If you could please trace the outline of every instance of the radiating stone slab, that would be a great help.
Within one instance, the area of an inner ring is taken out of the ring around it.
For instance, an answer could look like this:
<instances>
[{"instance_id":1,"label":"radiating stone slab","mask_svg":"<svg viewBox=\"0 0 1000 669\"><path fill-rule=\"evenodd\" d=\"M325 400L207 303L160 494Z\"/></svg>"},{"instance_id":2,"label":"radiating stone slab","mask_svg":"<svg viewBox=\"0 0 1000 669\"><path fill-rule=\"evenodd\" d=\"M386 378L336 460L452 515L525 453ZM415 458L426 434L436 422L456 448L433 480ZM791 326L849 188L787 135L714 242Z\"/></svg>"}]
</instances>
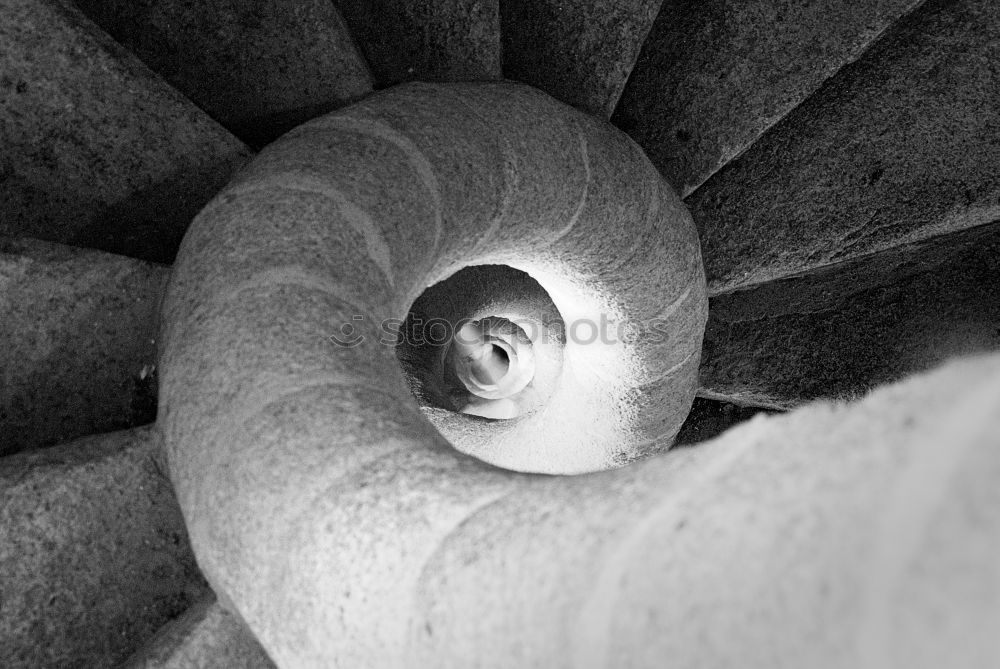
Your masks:
<instances>
[{"instance_id":1,"label":"radiating stone slab","mask_svg":"<svg viewBox=\"0 0 1000 669\"><path fill-rule=\"evenodd\" d=\"M177 619L168 623L138 652L123 665L120 669L274 669L275 666L250 632L237 618L225 610L212 595L195 604Z\"/></svg>"},{"instance_id":2,"label":"radiating stone slab","mask_svg":"<svg viewBox=\"0 0 1000 669\"><path fill-rule=\"evenodd\" d=\"M194 3L181 0L76 0L76 4L108 33L219 122L247 141L260 145L298 124L368 94L373 87L370 73L337 10L329 0L204 0Z\"/></svg>"},{"instance_id":3,"label":"radiating stone slab","mask_svg":"<svg viewBox=\"0 0 1000 669\"><path fill-rule=\"evenodd\" d=\"M507 78L532 85L567 103L604 118L609 118L620 97L647 35L660 8L661 0L501 0L504 74Z\"/></svg>"},{"instance_id":4,"label":"radiating stone slab","mask_svg":"<svg viewBox=\"0 0 1000 669\"><path fill-rule=\"evenodd\" d=\"M169 274L168 268L125 257L32 240L0 241L0 373L0 455L40 446L47 446L90 434L153 422L156 411L156 343L159 301Z\"/></svg>"},{"instance_id":5,"label":"radiating stone slab","mask_svg":"<svg viewBox=\"0 0 1000 669\"><path fill-rule=\"evenodd\" d=\"M109 667L121 662L161 626L207 594L207 588L194 563L183 522L170 485L158 463L156 436L149 428L84 439L37 453L16 455L0 460L0 607L0 656L6 669L36 669L40 667Z\"/></svg>"},{"instance_id":6,"label":"radiating stone slab","mask_svg":"<svg viewBox=\"0 0 1000 669\"><path fill-rule=\"evenodd\" d=\"M879 385L934 366L952 356L982 351L1000 351L1000 216L998 222L821 269L712 298L700 373L702 390L749 403L786 407L817 397L851 398Z\"/></svg>"},{"instance_id":7,"label":"radiating stone slab","mask_svg":"<svg viewBox=\"0 0 1000 669\"><path fill-rule=\"evenodd\" d=\"M685 197L719 168L751 145L762 133L810 95L818 86L845 64L853 61L888 27L921 0L827 0L808 2L793 0L666 0L649 34L613 120L637 140L668 180Z\"/></svg>"},{"instance_id":8,"label":"radiating stone slab","mask_svg":"<svg viewBox=\"0 0 1000 669\"><path fill-rule=\"evenodd\" d=\"M710 290L719 291L750 285L999 219L1000 210L1000 5L990 0L931 0L890 32L858 62L844 69L747 151L686 200L700 229Z\"/></svg>"},{"instance_id":9,"label":"radiating stone slab","mask_svg":"<svg viewBox=\"0 0 1000 669\"><path fill-rule=\"evenodd\" d=\"M498 0L334 0L367 60L379 87L386 87L411 80L434 81L492 80L502 78L500 26Z\"/></svg>"},{"instance_id":10,"label":"radiating stone slab","mask_svg":"<svg viewBox=\"0 0 1000 669\"><path fill-rule=\"evenodd\" d=\"M156 261L170 261L191 218L250 156L246 147L116 43L68 3L57 0L7 0L0 23L0 199L0 235L24 234L57 242L96 248Z\"/></svg>"}]
</instances>

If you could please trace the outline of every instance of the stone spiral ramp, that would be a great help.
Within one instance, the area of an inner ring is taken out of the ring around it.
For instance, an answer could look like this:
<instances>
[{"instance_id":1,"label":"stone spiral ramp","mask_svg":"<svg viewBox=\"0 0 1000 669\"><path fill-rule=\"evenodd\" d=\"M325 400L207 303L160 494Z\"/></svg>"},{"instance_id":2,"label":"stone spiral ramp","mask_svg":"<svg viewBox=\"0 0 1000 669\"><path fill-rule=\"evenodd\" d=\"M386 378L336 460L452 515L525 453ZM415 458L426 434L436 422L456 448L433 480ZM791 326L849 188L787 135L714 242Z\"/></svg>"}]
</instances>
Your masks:
<instances>
[{"instance_id":1,"label":"stone spiral ramp","mask_svg":"<svg viewBox=\"0 0 1000 669\"><path fill-rule=\"evenodd\" d=\"M158 309L180 239L192 218L263 145L298 123L404 81L517 80L617 125L634 139L686 202L700 230L711 300L702 360L700 396L681 440L710 435L721 406L730 418L759 408L786 409L816 398L851 398L960 354L1000 350L1000 10L989 0L882 0L861 6L842 0L795 3L761 0L741 2L525 0L422 2L237 2L8 0L0 11L0 389L0 665L7 667L267 666L269 661L241 623L219 605L197 569L163 463L156 427Z\"/></svg>"}]
</instances>

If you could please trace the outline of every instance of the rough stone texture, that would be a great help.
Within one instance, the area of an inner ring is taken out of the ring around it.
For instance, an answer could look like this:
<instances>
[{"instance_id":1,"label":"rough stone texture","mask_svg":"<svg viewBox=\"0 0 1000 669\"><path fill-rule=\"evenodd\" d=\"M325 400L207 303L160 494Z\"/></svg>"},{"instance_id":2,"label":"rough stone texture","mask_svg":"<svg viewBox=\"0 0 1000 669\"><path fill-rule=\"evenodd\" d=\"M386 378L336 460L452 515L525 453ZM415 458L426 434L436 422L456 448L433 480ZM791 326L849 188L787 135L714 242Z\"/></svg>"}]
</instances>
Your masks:
<instances>
[{"instance_id":1,"label":"rough stone texture","mask_svg":"<svg viewBox=\"0 0 1000 669\"><path fill-rule=\"evenodd\" d=\"M665 658L682 667L992 666L1000 659L995 631L1000 623L1000 449L1000 356L964 361L936 374L879 392L855 407L821 404L778 418L759 417L699 448L681 449L614 471L567 477L531 476L485 465L450 448L419 413L388 348L376 341L382 317L403 314L421 289L466 263L506 262L535 276L565 317L591 314L593 295L613 296L639 319L684 309L684 293L697 291L677 275L659 275L698 259L671 194L642 186L650 170L607 125L560 107L536 91L510 86L410 86L309 123L272 145L196 219L179 255L164 312L162 418L171 471L205 573L280 665L289 667L660 666ZM570 434L575 448L614 419L642 420L651 407L638 392L615 404L624 377L593 348L566 346L563 383L607 384L596 401L577 385L570 405L551 402L530 425L534 458L554 433ZM691 356L644 342L630 351L663 363L652 376L668 375ZM332 349L322 337L347 322L366 340ZM660 229L643 231L653 212L665 218ZM662 299L666 285L679 297Z\"/></svg>"},{"instance_id":2,"label":"rough stone texture","mask_svg":"<svg viewBox=\"0 0 1000 669\"><path fill-rule=\"evenodd\" d=\"M256 145L268 142L295 125L369 94L372 88L371 76L340 15L329 0L214 0L191 2L184 0L74 0L88 16L167 81L235 134Z\"/></svg>"},{"instance_id":3,"label":"rough stone texture","mask_svg":"<svg viewBox=\"0 0 1000 669\"><path fill-rule=\"evenodd\" d=\"M6 0L0 30L0 164L0 235L24 234L53 241L96 248L157 261L170 261L190 219L249 157L247 148L123 49L73 7L58 0Z\"/></svg>"},{"instance_id":4,"label":"rough stone texture","mask_svg":"<svg viewBox=\"0 0 1000 669\"><path fill-rule=\"evenodd\" d=\"M179 618L166 624L139 652L122 665L120 669L274 669L274 665L254 637L239 620L220 606L213 595L196 603Z\"/></svg>"},{"instance_id":5,"label":"rough stone texture","mask_svg":"<svg viewBox=\"0 0 1000 669\"><path fill-rule=\"evenodd\" d=\"M503 69L506 78L530 84L567 103L606 119L610 117L621 95L647 35L660 8L660 0L500 0L503 50Z\"/></svg>"},{"instance_id":6,"label":"rough stone texture","mask_svg":"<svg viewBox=\"0 0 1000 669\"><path fill-rule=\"evenodd\" d=\"M82 436L153 422L156 410L156 339L159 320L159 302L170 272L167 268L120 256L31 240L0 240L0 341L5 342L0 351L0 456L28 448L46 446Z\"/></svg>"},{"instance_id":7,"label":"rough stone texture","mask_svg":"<svg viewBox=\"0 0 1000 669\"><path fill-rule=\"evenodd\" d=\"M333 0L362 50L380 88L387 87L406 81L454 81L493 80L502 79L500 27L498 0Z\"/></svg>"},{"instance_id":8,"label":"rough stone texture","mask_svg":"<svg viewBox=\"0 0 1000 669\"><path fill-rule=\"evenodd\" d=\"M162 625L206 595L207 589L190 552L184 525L169 483L158 463L156 433L146 428L85 439L37 453L16 455L0 460L0 614L0 656L6 669L113 666L127 657Z\"/></svg>"},{"instance_id":9,"label":"rough stone texture","mask_svg":"<svg viewBox=\"0 0 1000 669\"><path fill-rule=\"evenodd\" d=\"M817 397L854 397L878 385L933 367L951 356L1000 349L1000 221L817 270L712 298L700 373L703 390L748 402L786 407Z\"/></svg>"},{"instance_id":10,"label":"rough stone texture","mask_svg":"<svg viewBox=\"0 0 1000 669\"><path fill-rule=\"evenodd\" d=\"M343 388L338 406L326 392L343 377L302 379L275 404L273 387L236 401L231 417L215 413L220 439L211 445L240 444L243 459L202 459L205 450L172 451L172 473L212 466L247 484L241 526L259 528L275 509L289 517L240 546L274 547L254 564L227 563L229 574L219 575L280 666L463 667L653 667L668 658L679 667L994 667L1000 659L995 633L1000 621L1000 485L1000 356L961 361L939 371L878 392L853 406L822 402L776 418L759 417L698 448L682 449L615 471L576 477L524 476L480 465L435 441L429 427L413 421L406 404L375 406L379 396ZM238 518L226 512L206 555L235 556L223 547ZM245 587L274 579L260 603L248 602ZM295 459L280 459L280 445L299 440ZM200 508L219 512L216 499L200 494ZM272 332L262 327L258 341L271 340ZM308 406L325 407L307 420Z\"/></svg>"},{"instance_id":11,"label":"rough stone texture","mask_svg":"<svg viewBox=\"0 0 1000 669\"><path fill-rule=\"evenodd\" d=\"M685 196L723 165L746 149L767 129L805 99L841 66L856 59L881 32L922 0L741 0L665 0L647 39L612 120L637 140L667 179Z\"/></svg>"},{"instance_id":12,"label":"rough stone texture","mask_svg":"<svg viewBox=\"0 0 1000 669\"><path fill-rule=\"evenodd\" d=\"M855 406L817 404L784 416L753 420L698 448L681 449L622 470L589 476L512 481L507 494L455 521L418 573L412 606L399 612L411 631L402 644L413 666L658 667L667 663L681 667L894 667L995 666L1000 659L995 630L1000 620L1000 575L995 562L1000 543L1000 461L1000 356L963 361L945 370L878 392ZM386 514L401 520L410 508L401 498ZM392 475L407 476L402 458Z\"/></svg>"},{"instance_id":13,"label":"rough stone texture","mask_svg":"<svg viewBox=\"0 0 1000 669\"><path fill-rule=\"evenodd\" d=\"M160 411L172 476L200 564L214 588L248 624L277 664L289 667L442 666L424 657L410 657L400 640L413 633L424 649L424 624L410 624L407 604L424 593L418 576L440 541L461 519L527 480L458 452L521 471L578 472L617 466L670 444L693 400L706 304L697 236L687 212L634 143L613 127L529 87L505 84L404 85L308 123L270 145L194 220L177 258L163 311ZM449 412L479 438L451 446L424 416L407 387L391 346L380 342L384 320L403 317L422 290L467 265L506 264L535 277L568 322L633 317L663 324L659 337L566 343L559 382L544 408L514 420L493 422ZM483 655L513 666L553 666L504 653ZM353 326L354 346L337 346L330 336L348 333ZM504 611L504 598L486 597Z\"/></svg>"},{"instance_id":14,"label":"rough stone texture","mask_svg":"<svg viewBox=\"0 0 1000 669\"><path fill-rule=\"evenodd\" d=\"M859 61L847 67L749 149L686 200L701 233L710 290L717 292L773 279L940 234L1000 219L1000 19L1000 4L989 0L931 0L895 27Z\"/></svg>"}]
</instances>

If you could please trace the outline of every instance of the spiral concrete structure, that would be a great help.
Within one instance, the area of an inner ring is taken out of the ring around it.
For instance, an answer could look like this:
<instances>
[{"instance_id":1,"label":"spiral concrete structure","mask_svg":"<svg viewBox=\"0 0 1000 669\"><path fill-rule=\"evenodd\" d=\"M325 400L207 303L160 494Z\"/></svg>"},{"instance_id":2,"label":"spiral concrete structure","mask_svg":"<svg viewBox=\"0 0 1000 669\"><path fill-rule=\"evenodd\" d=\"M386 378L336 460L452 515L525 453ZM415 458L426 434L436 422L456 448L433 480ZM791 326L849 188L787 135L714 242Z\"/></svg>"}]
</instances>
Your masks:
<instances>
[{"instance_id":1,"label":"spiral concrete structure","mask_svg":"<svg viewBox=\"0 0 1000 669\"><path fill-rule=\"evenodd\" d=\"M811 432L811 447L796 449L795 419L730 444L666 455L613 472L557 478L524 472L575 473L612 468L666 446L691 401L706 307L697 238L682 206L627 138L522 85L409 85L311 122L270 146L198 215L181 246L164 309L161 422L171 475L200 566L225 606L243 619L280 667L652 666L674 654L686 666L732 661L742 652L758 666L839 666L839 650L873 668L922 640L925 622L943 614L967 621L996 620L997 607L952 592L946 575L960 557L977 573L988 570L988 552L950 553L949 535L976 536L968 515L945 527L936 519L954 503L980 507L992 458L975 431L949 452L936 454L927 438L977 420L996 398L989 366L977 372L981 394L936 423L872 436L880 446L858 450L849 435L864 411L840 418L817 407L807 430L828 422L828 441ZM611 316L671 319L671 337L582 345L567 337L557 386L541 409L504 422L422 410L380 331L383 321L402 317L421 291L468 265L501 263L535 276L567 322ZM971 656L990 653L979 621L960 635ZM356 324L350 346L329 338L344 323ZM955 373L940 382L937 394L955 391ZM774 635L785 625L796 631L786 643ZM912 450L903 447L917 429L924 432ZM738 640L742 627L757 630L745 644ZM866 518L866 500L882 510ZM899 419L916 423L906 404ZM856 587L868 594L841 600Z\"/></svg>"},{"instance_id":2,"label":"spiral concrete structure","mask_svg":"<svg viewBox=\"0 0 1000 669\"><path fill-rule=\"evenodd\" d=\"M379 613L401 595L396 586L456 523L524 479L461 455L423 418L379 329L387 319L402 318L422 290L464 266L499 262L530 273L546 288L567 323L667 322L668 334L566 342L558 385L544 407L528 415L496 423L457 414L453 419L479 438L463 442L474 457L510 470L569 473L607 469L668 447L693 401L707 303L697 235L684 207L634 144L619 132L526 86L490 85L408 85L302 126L267 148L196 217L179 252L164 309L161 409L171 471L203 571L280 655L299 646L290 634L367 638L356 652L393 641ZM373 552L362 579L381 579L388 591L366 593L360 619L338 613L351 596L334 563L350 570L361 566L361 555L331 555L314 542L353 535L363 527L374 531L365 542ZM363 512L363 518L335 520L355 506L346 500L360 492L390 506ZM358 341L346 346L330 340L344 322L356 326ZM309 588L288 587L287 577L316 579ZM265 619L302 622L270 631ZM368 475L388 478L372 487ZM310 656L317 667L325 654Z\"/></svg>"},{"instance_id":3,"label":"spiral concrete structure","mask_svg":"<svg viewBox=\"0 0 1000 669\"><path fill-rule=\"evenodd\" d=\"M1000 145L996 92L1000 6L989 0L819 0L810 3L515 0L138 0L8 0L0 27L0 369L0 664L11 669L112 666L134 669L360 667L991 667L1000 659L1000 463L1000 363L995 355L948 360L1000 349ZM420 318L472 336L464 342L407 342Z\"/></svg>"}]
</instances>

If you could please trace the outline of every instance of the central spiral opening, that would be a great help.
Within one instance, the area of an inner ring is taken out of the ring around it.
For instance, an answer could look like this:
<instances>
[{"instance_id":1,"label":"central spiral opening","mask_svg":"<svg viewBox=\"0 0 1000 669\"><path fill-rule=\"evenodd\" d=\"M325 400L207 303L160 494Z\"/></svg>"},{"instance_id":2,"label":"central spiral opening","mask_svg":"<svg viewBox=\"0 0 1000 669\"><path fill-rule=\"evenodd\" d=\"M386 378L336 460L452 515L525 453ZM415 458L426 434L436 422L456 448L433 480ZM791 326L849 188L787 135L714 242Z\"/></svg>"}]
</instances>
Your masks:
<instances>
[{"instance_id":1,"label":"central spiral opening","mask_svg":"<svg viewBox=\"0 0 1000 669\"><path fill-rule=\"evenodd\" d=\"M551 392L561 364L563 338L561 334L559 313L543 288L525 272L501 265L482 265L464 268L446 279L427 288L412 306L403 330L405 335L397 346L397 355L412 390L424 407L492 420L515 419L539 408Z\"/></svg>"},{"instance_id":2,"label":"central spiral opening","mask_svg":"<svg viewBox=\"0 0 1000 669\"><path fill-rule=\"evenodd\" d=\"M491 418L512 418L520 413L514 398L532 383L535 373L535 362L531 339L521 327L506 318L492 316L484 319L465 323L458 328L445 358L445 364L471 396L466 404L459 409L463 413Z\"/></svg>"}]
</instances>

